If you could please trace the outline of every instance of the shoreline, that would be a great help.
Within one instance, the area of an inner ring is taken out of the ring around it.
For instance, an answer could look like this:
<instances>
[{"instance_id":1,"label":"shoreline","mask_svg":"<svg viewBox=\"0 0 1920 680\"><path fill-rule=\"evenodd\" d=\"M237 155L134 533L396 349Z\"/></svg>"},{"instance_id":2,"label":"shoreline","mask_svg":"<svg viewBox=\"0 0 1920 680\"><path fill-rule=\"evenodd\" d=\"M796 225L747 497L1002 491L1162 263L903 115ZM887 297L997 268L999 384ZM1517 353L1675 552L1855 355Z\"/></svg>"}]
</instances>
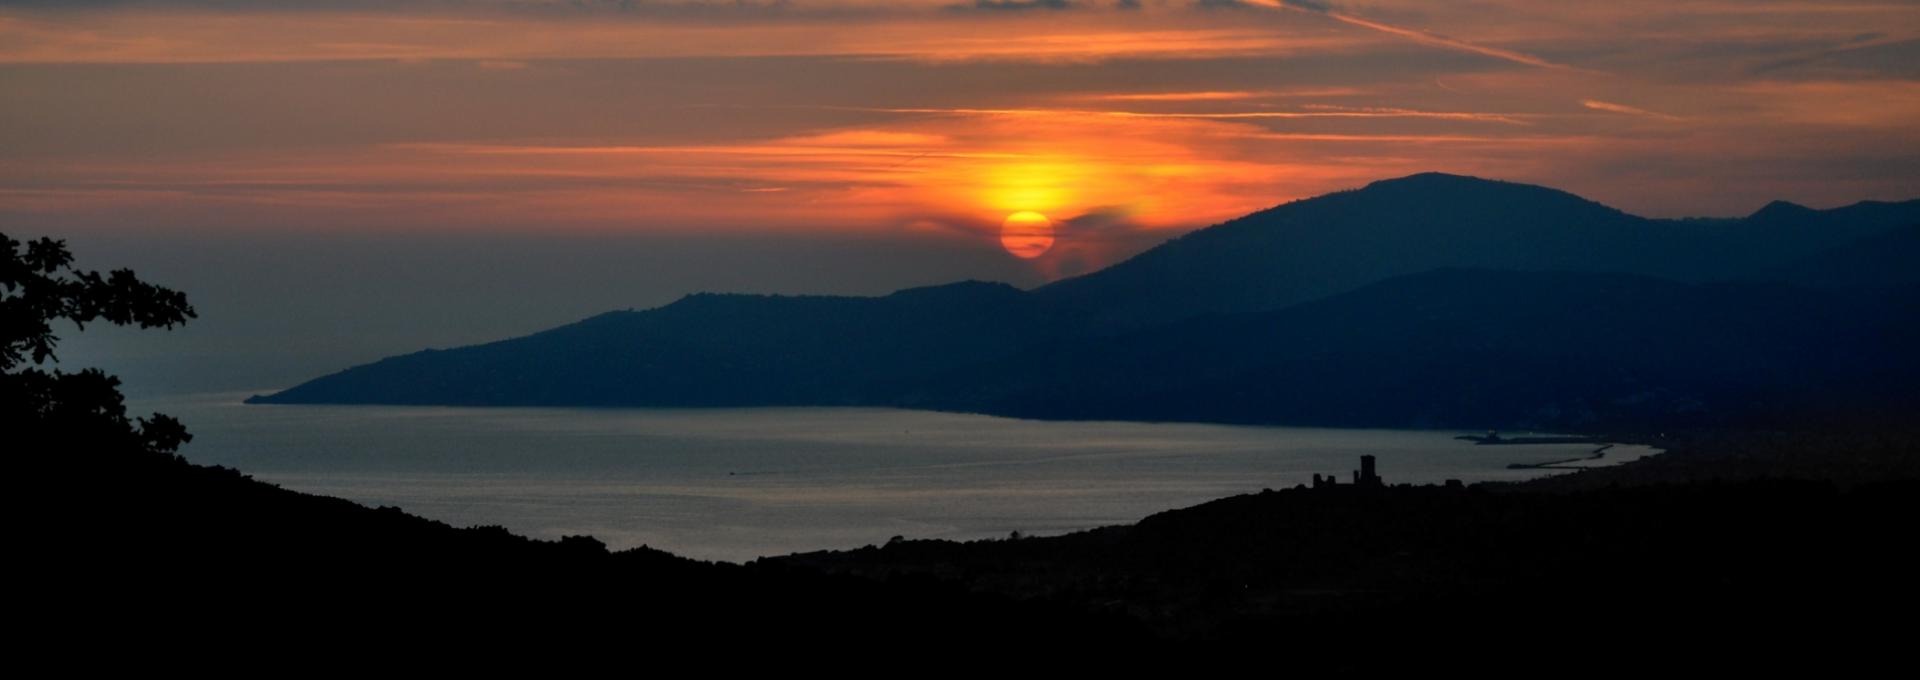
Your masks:
<instances>
[{"instance_id":1,"label":"shoreline","mask_svg":"<svg viewBox=\"0 0 1920 680\"><path fill-rule=\"evenodd\" d=\"M1580 470L1593 469L1588 466L1571 466L1567 464L1585 461L1598 460L1605 458L1607 451L1615 447L1616 443L1606 443L1595 449L1587 456L1535 464L1517 463L1508 464L1507 469L1523 469ZM1658 452L1647 455L1659 455Z\"/></svg>"}]
</instances>

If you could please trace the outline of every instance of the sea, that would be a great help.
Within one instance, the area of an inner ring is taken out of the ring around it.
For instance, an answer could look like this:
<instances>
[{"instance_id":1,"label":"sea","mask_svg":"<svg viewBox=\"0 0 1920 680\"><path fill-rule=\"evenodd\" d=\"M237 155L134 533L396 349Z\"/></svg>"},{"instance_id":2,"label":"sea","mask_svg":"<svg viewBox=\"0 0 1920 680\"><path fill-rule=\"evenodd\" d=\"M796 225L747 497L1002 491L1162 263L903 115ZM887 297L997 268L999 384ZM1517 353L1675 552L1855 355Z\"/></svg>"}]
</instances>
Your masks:
<instances>
[{"instance_id":1,"label":"sea","mask_svg":"<svg viewBox=\"0 0 1920 680\"><path fill-rule=\"evenodd\" d=\"M457 526L497 525L538 539L590 534L616 549L647 546L698 559L742 562L763 556L881 544L894 537L966 540L1052 534L1136 521L1151 514L1229 496L1306 484L1316 473L1348 480L1363 454L1377 456L1379 474L1390 484L1523 480L1566 470L1510 469L1508 465L1577 460L1570 466L1616 464L1659 452L1643 445L1616 445L1594 459L1595 443L1482 446L1454 439L1461 431L1232 426L1180 423L1034 421L968 414L867 408L631 409L245 405L243 392L129 399L130 414L165 413L181 419L195 438L180 451L191 462L232 467L288 489L349 499L370 506L391 506Z\"/></svg>"}]
</instances>

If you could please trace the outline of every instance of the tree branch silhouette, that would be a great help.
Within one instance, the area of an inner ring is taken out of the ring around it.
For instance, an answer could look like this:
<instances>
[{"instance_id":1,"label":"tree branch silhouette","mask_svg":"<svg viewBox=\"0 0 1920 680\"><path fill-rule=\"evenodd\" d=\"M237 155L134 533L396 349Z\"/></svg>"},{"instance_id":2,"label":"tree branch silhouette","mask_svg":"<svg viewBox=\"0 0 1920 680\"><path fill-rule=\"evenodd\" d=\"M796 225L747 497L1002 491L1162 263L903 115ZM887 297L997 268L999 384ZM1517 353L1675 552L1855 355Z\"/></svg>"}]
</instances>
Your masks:
<instances>
[{"instance_id":1,"label":"tree branch silhouette","mask_svg":"<svg viewBox=\"0 0 1920 680\"><path fill-rule=\"evenodd\" d=\"M182 424L169 416L154 414L149 418L128 419L118 379L94 368L73 373L39 368L49 362L57 362L54 323L69 320L79 329L96 320L145 328L171 328L197 316L182 293L141 281L131 270L121 269L105 274L72 268L73 257L63 241L45 238L22 243L0 232L0 366L0 412L8 424L6 439L35 451L134 452L172 456L180 445L192 439Z\"/></svg>"}]
</instances>

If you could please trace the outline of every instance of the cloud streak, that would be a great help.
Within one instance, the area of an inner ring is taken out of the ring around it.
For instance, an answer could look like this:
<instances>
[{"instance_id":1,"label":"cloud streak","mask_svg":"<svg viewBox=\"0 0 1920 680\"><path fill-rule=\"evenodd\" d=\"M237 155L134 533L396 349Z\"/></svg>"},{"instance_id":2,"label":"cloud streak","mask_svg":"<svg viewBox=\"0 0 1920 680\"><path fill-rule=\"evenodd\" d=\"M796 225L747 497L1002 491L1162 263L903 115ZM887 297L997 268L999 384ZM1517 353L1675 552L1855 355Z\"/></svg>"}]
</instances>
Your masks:
<instances>
[{"instance_id":1,"label":"cloud streak","mask_svg":"<svg viewBox=\"0 0 1920 680\"><path fill-rule=\"evenodd\" d=\"M1489 46L1436 34L1375 21L1338 11L1330 5L1302 0L1248 0L1255 4L1321 16L1346 24L1397 37L1419 44L1481 55L1524 65L1552 69L1570 69L1571 67L1521 52Z\"/></svg>"},{"instance_id":2,"label":"cloud streak","mask_svg":"<svg viewBox=\"0 0 1920 680\"><path fill-rule=\"evenodd\" d=\"M1677 121L1682 120L1680 117L1627 105L1591 99L1586 99L1581 101L1582 106L1589 109L1651 118L1669 121Z\"/></svg>"}]
</instances>

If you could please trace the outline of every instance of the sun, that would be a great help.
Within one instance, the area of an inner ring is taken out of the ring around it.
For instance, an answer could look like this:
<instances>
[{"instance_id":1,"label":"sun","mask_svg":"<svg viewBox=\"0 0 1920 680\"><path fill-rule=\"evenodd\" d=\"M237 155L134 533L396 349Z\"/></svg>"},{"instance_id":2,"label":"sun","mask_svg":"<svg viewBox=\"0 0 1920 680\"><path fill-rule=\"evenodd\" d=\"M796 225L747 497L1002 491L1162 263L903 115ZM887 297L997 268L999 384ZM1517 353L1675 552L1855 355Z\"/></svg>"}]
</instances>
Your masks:
<instances>
[{"instance_id":1,"label":"sun","mask_svg":"<svg viewBox=\"0 0 1920 680\"><path fill-rule=\"evenodd\" d=\"M1043 214L1031 211L1020 211L1009 215L1003 223L1000 235L1001 244L1010 254L1023 259L1033 259L1045 254L1053 245L1055 240L1053 222Z\"/></svg>"}]
</instances>

